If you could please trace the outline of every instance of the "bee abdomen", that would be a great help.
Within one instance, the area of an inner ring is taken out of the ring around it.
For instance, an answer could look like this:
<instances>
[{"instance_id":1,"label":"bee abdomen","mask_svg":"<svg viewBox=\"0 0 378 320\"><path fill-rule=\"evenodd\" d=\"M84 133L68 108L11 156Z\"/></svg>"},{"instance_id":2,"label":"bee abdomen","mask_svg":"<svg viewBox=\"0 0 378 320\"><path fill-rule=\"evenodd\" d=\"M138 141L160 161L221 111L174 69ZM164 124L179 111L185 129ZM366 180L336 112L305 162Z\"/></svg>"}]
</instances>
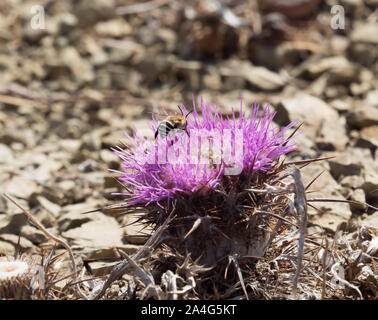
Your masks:
<instances>
[{"instance_id":1,"label":"bee abdomen","mask_svg":"<svg viewBox=\"0 0 378 320\"><path fill-rule=\"evenodd\" d=\"M171 130L175 128L174 124L173 126L169 121L164 121L160 122L155 133L155 138L159 135L163 138L165 138Z\"/></svg>"}]
</instances>

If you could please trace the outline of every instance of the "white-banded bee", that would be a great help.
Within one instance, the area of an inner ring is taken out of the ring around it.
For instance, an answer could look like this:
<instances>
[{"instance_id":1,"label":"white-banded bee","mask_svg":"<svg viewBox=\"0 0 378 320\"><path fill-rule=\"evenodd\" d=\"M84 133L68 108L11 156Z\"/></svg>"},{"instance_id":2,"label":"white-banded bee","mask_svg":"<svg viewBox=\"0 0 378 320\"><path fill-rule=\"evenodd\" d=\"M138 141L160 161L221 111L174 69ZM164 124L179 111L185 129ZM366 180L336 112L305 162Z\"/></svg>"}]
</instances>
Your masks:
<instances>
[{"instance_id":1,"label":"white-banded bee","mask_svg":"<svg viewBox=\"0 0 378 320\"><path fill-rule=\"evenodd\" d=\"M156 139L158 135L163 138L164 138L168 135L170 131L176 129L180 129L185 130L186 134L187 133L186 129L187 125L187 119L188 115L193 111L188 112L185 117L182 110L179 105L178 108L180 109L181 115L169 115L163 120L158 124L157 129L155 133L155 139Z\"/></svg>"}]
</instances>

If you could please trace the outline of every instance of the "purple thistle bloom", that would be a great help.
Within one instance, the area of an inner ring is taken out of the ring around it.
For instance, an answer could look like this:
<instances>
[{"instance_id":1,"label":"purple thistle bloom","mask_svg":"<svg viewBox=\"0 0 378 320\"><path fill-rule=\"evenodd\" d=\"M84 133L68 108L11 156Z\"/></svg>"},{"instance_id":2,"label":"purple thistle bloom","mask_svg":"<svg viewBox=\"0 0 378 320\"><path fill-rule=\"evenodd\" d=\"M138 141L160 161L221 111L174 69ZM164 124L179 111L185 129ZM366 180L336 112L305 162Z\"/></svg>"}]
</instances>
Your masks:
<instances>
[{"instance_id":1,"label":"purple thistle bloom","mask_svg":"<svg viewBox=\"0 0 378 320\"><path fill-rule=\"evenodd\" d=\"M255 104L251 109L248 116L243 115L241 103L239 119L236 119L234 109L231 118L224 119L220 111L216 108L204 103L201 98L201 117L194 106L193 114L188 117L187 128L189 136L185 133L173 138L169 137L149 140L135 132L132 137L125 132L128 142L125 149L117 148L112 150L122 159L122 171L115 171L121 174L119 178L125 185L128 192L117 194L126 196L126 205L142 205L147 206L153 202L162 207L162 203L168 203L178 195L191 195L196 192L205 193L217 188L225 175L230 175L230 167L237 167L237 175L246 176L252 171L266 171L270 170L274 160L283 155L296 149L296 145L283 136L288 129L296 125L299 121L294 121L280 131L272 126L272 121L276 113L271 113L269 103L264 109L262 115L258 116L259 106ZM158 121L154 116L152 130L156 131Z\"/></svg>"}]
</instances>

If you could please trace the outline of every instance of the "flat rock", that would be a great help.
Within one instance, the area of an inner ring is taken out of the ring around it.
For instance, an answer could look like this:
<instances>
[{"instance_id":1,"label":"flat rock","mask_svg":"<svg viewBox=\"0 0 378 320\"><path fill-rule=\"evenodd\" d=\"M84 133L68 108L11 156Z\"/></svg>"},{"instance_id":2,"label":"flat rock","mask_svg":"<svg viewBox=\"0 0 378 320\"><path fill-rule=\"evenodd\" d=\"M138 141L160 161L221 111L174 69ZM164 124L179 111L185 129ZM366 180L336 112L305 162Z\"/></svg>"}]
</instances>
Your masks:
<instances>
[{"instance_id":1,"label":"flat rock","mask_svg":"<svg viewBox=\"0 0 378 320\"><path fill-rule=\"evenodd\" d=\"M29 178L20 176L16 176L11 179L11 180L0 186L0 191L3 193L7 193L16 197L20 198L27 199L36 191L38 187L37 183Z\"/></svg>"},{"instance_id":2,"label":"flat rock","mask_svg":"<svg viewBox=\"0 0 378 320\"><path fill-rule=\"evenodd\" d=\"M334 158L328 160L328 161L332 175L337 179L347 176L360 175L363 167L363 163L367 161L372 161L370 150L366 149L358 148L350 148L343 152L337 152L327 153L323 156L333 156Z\"/></svg>"},{"instance_id":3,"label":"flat rock","mask_svg":"<svg viewBox=\"0 0 378 320\"><path fill-rule=\"evenodd\" d=\"M78 4L74 6L74 13L77 17L80 25L83 26L88 26L102 20L110 19L116 16L115 11L116 6L114 0L80 0Z\"/></svg>"},{"instance_id":4,"label":"flat rock","mask_svg":"<svg viewBox=\"0 0 378 320\"><path fill-rule=\"evenodd\" d=\"M34 246L34 244L29 240L24 237L18 237L20 236L13 234L9 234L4 233L0 234L0 240L6 241L10 243L15 246L17 246L19 242L19 244L21 249L26 250L32 249Z\"/></svg>"},{"instance_id":5,"label":"flat rock","mask_svg":"<svg viewBox=\"0 0 378 320\"><path fill-rule=\"evenodd\" d=\"M378 199L378 171L373 168L369 169L371 170L365 170L364 178L364 182L361 188L365 191L366 197L368 200L372 200L377 201Z\"/></svg>"},{"instance_id":6,"label":"flat rock","mask_svg":"<svg viewBox=\"0 0 378 320\"><path fill-rule=\"evenodd\" d=\"M328 73L328 82L333 84L338 83L349 83L356 79L358 71L357 66L352 63L342 56L336 56L324 58L319 61L315 63L310 63L306 69L306 73L308 74L310 78L315 78L326 72Z\"/></svg>"},{"instance_id":7,"label":"flat rock","mask_svg":"<svg viewBox=\"0 0 378 320\"><path fill-rule=\"evenodd\" d=\"M362 105L348 112L346 119L349 126L358 128L362 128L375 125L378 125L378 108L376 107L371 106L367 105Z\"/></svg>"},{"instance_id":8,"label":"flat rock","mask_svg":"<svg viewBox=\"0 0 378 320\"><path fill-rule=\"evenodd\" d=\"M365 23L357 25L351 33L350 38L352 42L360 42L374 44L378 44L378 23L376 22L372 22L370 23Z\"/></svg>"},{"instance_id":9,"label":"flat rock","mask_svg":"<svg viewBox=\"0 0 378 320\"><path fill-rule=\"evenodd\" d=\"M7 214L0 214L0 234L3 233L7 233L18 234L23 226L27 224L27 218L25 214L23 213L17 212L13 212L9 210L8 210Z\"/></svg>"},{"instance_id":10,"label":"flat rock","mask_svg":"<svg viewBox=\"0 0 378 320\"><path fill-rule=\"evenodd\" d=\"M124 238L128 243L140 245L140 244L144 244L152 232L151 228L147 227L143 224L135 221L139 218L130 216L127 220L127 224L124 228Z\"/></svg>"},{"instance_id":11,"label":"flat rock","mask_svg":"<svg viewBox=\"0 0 378 320\"><path fill-rule=\"evenodd\" d=\"M238 79L245 80L254 87L264 91L274 91L279 89L283 87L285 83L284 79L277 73L271 71L264 67L257 67L248 62L234 61L228 61L219 67L219 71L221 75L225 78L232 78L234 83ZM235 85L232 87L235 88Z\"/></svg>"},{"instance_id":12,"label":"flat rock","mask_svg":"<svg viewBox=\"0 0 378 320\"><path fill-rule=\"evenodd\" d=\"M105 149L104 149L100 151L100 159L104 162L110 166L114 169L114 166L117 165L117 168L120 162L120 158L113 152L109 150Z\"/></svg>"},{"instance_id":13,"label":"flat rock","mask_svg":"<svg viewBox=\"0 0 378 320\"><path fill-rule=\"evenodd\" d=\"M346 176L341 179L339 183L340 183L340 185L347 188L356 189L361 187L364 182L364 179L359 175L353 175L349 176Z\"/></svg>"},{"instance_id":14,"label":"flat rock","mask_svg":"<svg viewBox=\"0 0 378 320\"><path fill-rule=\"evenodd\" d=\"M122 140L123 141L126 141L127 139L124 134L123 131L119 130L112 132L105 136L104 136L101 138L102 148L106 148L115 147L121 145Z\"/></svg>"},{"instance_id":15,"label":"flat rock","mask_svg":"<svg viewBox=\"0 0 378 320\"><path fill-rule=\"evenodd\" d=\"M14 159L13 153L11 149L6 145L4 144L0 144L0 164L3 163L12 163L12 162Z\"/></svg>"},{"instance_id":16,"label":"flat rock","mask_svg":"<svg viewBox=\"0 0 378 320\"><path fill-rule=\"evenodd\" d=\"M80 253L81 256L90 259L112 258L117 257L115 248L120 249L130 255L136 253L142 247L139 245L128 244L124 244L122 245L117 247L97 248L84 248Z\"/></svg>"},{"instance_id":17,"label":"flat rock","mask_svg":"<svg viewBox=\"0 0 378 320\"><path fill-rule=\"evenodd\" d=\"M281 119L279 124L284 125L297 119L304 122L302 129L303 133L312 140L315 140L317 134L322 125L325 120L332 121L338 121L338 114L335 110L322 100L310 95L302 93L298 93L292 98L285 99L277 105L276 109L280 116L279 119Z\"/></svg>"},{"instance_id":18,"label":"flat rock","mask_svg":"<svg viewBox=\"0 0 378 320\"><path fill-rule=\"evenodd\" d=\"M254 67L250 66L249 68L243 68L243 73L246 80L253 86L261 90L272 91L278 90L284 86L285 82L282 77L278 74L269 70L264 67Z\"/></svg>"},{"instance_id":19,"label":"flat rock","mask_svg":"<svg viewBox=\"0 0 378 320\"><path fill-rule=\"evenodd\" d=\"M58 205L41 196L37 196L37 200L42 207L46 210L56 219L62 209L61 206Z\"/></svg>"},{"instance_id":20,"label":"flat rock","mask_svg":"<svg viewBox=\"0 0 378 320\"><path fill-rule=\"evenodd\" d=\"M330 231L335 232L340 224L348 222L352 215L352 213L347 203L327 202L309 202L322 212L322 214L310 207L308 209L309 219L310 223L317 225ZM341 193L341 188L337 183L329 172L325 171L311 186L311 190L315 191L307 196L308 199L314 198L323 199L336 199L345 200ZM304 186L308 183L324 169L322 166L314 164L301 169Z\"/></svg>"},{"instance_id":21,"label":"flat rock","mask_svg":"<svg viewBox=\"0 0 378 320\"><path fill-rule=\"evenodd\" d=\"M370 215L366 218L362 220L362 225L376 228L377 230L378 228L378 211L377 211Z\"/></svg>"},{"instance_id":22,"label":"flat rock","mask_svg":"<svg viewBox=\"0 0 378 320\"><path fill-rule=\"evenodd\" d=\"M369 92L367 95L365 100L367 105L372 105L370 106L378 107L378 89L370 91Z\"/></svg>"},{"instance_id":23,"label":"flat rock","mask_svg":"<svg viewBox=\"0 0 378 320\"><path fill-rule=\"evenodd\" d=\"M97 261L93 261L95 262L90 262L89 265L92 271L93 276L97 277L107 275L111 272L116 265L119 264L120 261L112 262L107 262Z\"/></svg>"},{"instance_id":24,"label":"flat rock","mask_svg":"<svg viewBox=\"0 0 378 320\"><path fill-rule=\"evenodd\" d=\"M94 248L101 248L118 247L123 245L122 240L122 230L120 226L114 218L106 216L96 211L96 220L85 223L76 228L70 229L67 231L62 233L62 236L70 240L71 245L76 248L79 249L91 247Z\"/></svg>"},{"instance_id":25,"label":"flat rock","mask_svg":"<svg viewBox=\"0 0 378 320\"><path fill-rule=\"evenodd\" d=\"M0 254L5 254L7 256L14 256L16 249L14 245L6 241L4 241L0 239Z\"/></svg>"},{"instance_id":26,"label":"flat rock","mask_svg":"<svg viewBox=\"0 0 378 320\"><path fill-rule=\"evenodd\" d=\"M336 119L330 120L326 119L321 125L321 127L318 133L318 136L316 140L317 147L322 150L335 151L344 151L349 140L346 131L345 127L340 120Z\"/></svg>"},{"instance_id":27,"label":"flat rock","mask_svg":"<svg viewBox=\"0 0 378 320\"><path fill-rule=\"evenodd\" d=\"M87 60L82 58L78 52L75 47L64 47L60 54L60 58L63 65L68 67L79 83L83 82L84 83L94 81L95 75L91 65Z\"/></svg>"},{"instance_id":28,"label":"flat rock","mask_svg":"<svg viewBox=\"0 0 378 320\"><path fill-rule=\"evenodd\" d=\"M360 140L357 144L363 147L373 148L377 148L378 146L378 125L374 125L367 127L363 128L360 132Z\"/></svg>"},{"instance_id":29,"label":"flat rock","mask_svg":"<svg viewBox=\"0 0 378 320\"><path fill-rule=\"evenodd\" d=\"M78 139L63 139L59 141L59 144L61 148L69 153L73 154L79 151L81 147L82 142Z\"/></svg>"},{"instance_id":30,"label":"flat rock","mask_svg":"<svg viewBox=\"0 0 378 320\"><path fill-rule=\"evenodd\" d=\"M121 18L116 18L118 19L114 19L103 22L100 22L95 25L95 29L96 33L102 36L109 37L119 37L124 36L131 33L132 29L128 23L123 19Z\"/></svg>"},{"instance_id":31,"label":"flat rock","mask_svg":"<svg viewBox=\"0 0 378 320\"><path fill-rule=\"evenodd\" d=\"M350 203L350 206L353 211L353 209L358 210L362 210L366 209L366 204L365 206L366 201L365 192L361 189L356 189L351 192L349 197L350 199L351 200L359 202L360 203Z\"/></svg>"},{"instance_id":32,"label":"flat rock","mask_svg":"<svg viewBox=\"0 0 378 320\"><path fill-rule=\"evenodd\" d=\"M95 221L102 218L103 214L98 212L88 213L83 212L90 211L96 209L95 205L90 203L78 203L80 204L68 205L63 207L59 215L58 222L59 230L64 231L74 228L78 228L83 224L87 223L91 221Z\"/></svg>"},{"instance_id":33,"label":"flat rock","mask_svg":"<svg viewBox=\"0 0 378 320\"><path fill-rule=\"evenodd\" d=\"M24 225L21 230L21 234L22 236L30 241L35 244L39 244L47 242L49 239L43 232L36 228L30 225Z\"/></svg>"}]
</instances>

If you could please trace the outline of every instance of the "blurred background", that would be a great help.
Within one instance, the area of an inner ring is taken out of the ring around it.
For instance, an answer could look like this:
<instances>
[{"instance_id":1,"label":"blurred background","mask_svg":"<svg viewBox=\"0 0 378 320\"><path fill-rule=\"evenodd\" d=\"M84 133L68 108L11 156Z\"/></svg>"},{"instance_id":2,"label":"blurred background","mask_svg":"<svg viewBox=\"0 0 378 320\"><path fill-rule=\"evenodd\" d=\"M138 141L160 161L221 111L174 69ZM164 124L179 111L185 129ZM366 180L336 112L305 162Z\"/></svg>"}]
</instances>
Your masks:
<instances>
[{"instance_id":1,"label":"blurred background","mask_svg":"<svg viewBox=\"0 0 378 320\"><path fill-rule=\"evenodd\" d=\"M303 121L302 134L297 137L298 150L289 156L294 159L337 156L331 160L304 169L304 181L309 181L325 170L314 186L320 196L356 200L377 204L378 174L377 156L378 134L378 0L247 0L210 0L192 1L154 0L145 2L121 0L61 0L57 1L1 0L0 5L0 191L9 193L34 212L47 227L69 239L77 247L90 246L82 237L84 227L93 228L98 218L99 235L107 227L110 235L99 240L94 235L92 241L108 246L125 243L125 237L136 230L126 230L120 235L113 217L82 216L78 213L112 203L117 198L110 194L121 189L107 168L119 169L120 160L108 149L124 140L123 131L135 127L148 137L154 137L150 127L151 114L164 108L171 112L178 112L177 105L182 104L191 109L193 100L217 103L224 114L230 114L232 107L239 109L241 95L244 105L249 107L255 100L264 105L269 101L277 112L275 124L283 127L296 118ZM320 203L317 210L311 209L311 228L322 227L329 232L355 230L357 225L367 221L378 226L378 213L361 205ZM46 239L25 221L16 209L0 198L0 247L11 252L17 239L16 235L22 230L25 248L40 244Z\"/></svg>"}]
</instances>

